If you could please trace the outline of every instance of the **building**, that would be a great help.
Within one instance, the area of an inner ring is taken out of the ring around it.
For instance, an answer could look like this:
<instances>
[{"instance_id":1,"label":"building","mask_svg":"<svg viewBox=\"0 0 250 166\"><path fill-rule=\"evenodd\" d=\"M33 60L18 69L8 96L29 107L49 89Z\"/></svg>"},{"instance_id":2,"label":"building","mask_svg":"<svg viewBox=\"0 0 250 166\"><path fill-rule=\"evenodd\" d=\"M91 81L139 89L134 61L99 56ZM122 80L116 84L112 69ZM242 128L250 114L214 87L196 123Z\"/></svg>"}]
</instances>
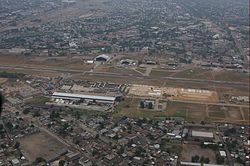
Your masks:
<instances>
[{"instance_id":1,"label":"building","mask_svg":"<svg viewBox=\"0 0 250 166\"><path fill-rule=\"evenodd\" d=\"M213 133L211 132L197 131L192 130L192 134L191 132L192 137L196 137L207 138L213 139L214 137Z\"/></svg>"},{"instance_id":2,"label":"building","mask_svg":"<svg viewBox=\"0 0 250 166\"><path fill-rule=\"evenodd\" d=\"M76 152L77 153L71 152L70 152L66 154L65 157L65 158L67 162L74 161L80 158L80 153Z\"/></svg>"},{"instance_id":3,"label":"building","mask_svg":"<svg viewBox=\"0 0 250 166\"><path fill-rule=\"evenodd\" d=\"M116 101L117 97L104 96L88 95L81 94L67 93L55 92L52 94L52 98L58 99L73 100L83 100L102 103L107 103L112 104Z\"/></svg>"},{"instance_id":4,"label":"building","mask_svg":"<svg viewBox=\"0 0 250 166\"><path fill-rule=\"evenodd\" d=\"M100 55L95 58L95 61L103 62L107 62L112 58L110 56L103 54Z\"/></svg>"},{"instance_id":5,"label":"building","mask_svg":"<svg viewBox=\"0 0 250 166\"><path fill-rule=\"evenodd\" d=\"M220 156L225 157L226 157L226 152L224 151L218 151L220 152Z\"/></svg>"},{"instance_id":6,"label":"building","mask_svg":"<svg viewBox=\"0 0 250 166\"><path fill-rule=\"evenodd\" d=\"M223 165L209 164L196 163L192 162L181 162L180 165L183 166L203 166L201 165L206 166L223 166Z\"/></svg>"},{"instance_id":7,"label":"building","mask_svg":"<svg viewBox=\"0 0 250 166\"><path fill-rule=\"evenodd\" d=\"M134 60L128 59L122 59L120 62L121 65L126 66L136 66L138 62Z\"/></svg>"},{"instance_id":8,"label":"building","mask_svg":"<svg viewBox=\"0 0 250 166\"><path fill-rule=\"evenodd\" d=\"M21 164L19 160L15 158L16 159L12 159L11 162L12 166L20 166Z\"/></svg>"}]
</instances>

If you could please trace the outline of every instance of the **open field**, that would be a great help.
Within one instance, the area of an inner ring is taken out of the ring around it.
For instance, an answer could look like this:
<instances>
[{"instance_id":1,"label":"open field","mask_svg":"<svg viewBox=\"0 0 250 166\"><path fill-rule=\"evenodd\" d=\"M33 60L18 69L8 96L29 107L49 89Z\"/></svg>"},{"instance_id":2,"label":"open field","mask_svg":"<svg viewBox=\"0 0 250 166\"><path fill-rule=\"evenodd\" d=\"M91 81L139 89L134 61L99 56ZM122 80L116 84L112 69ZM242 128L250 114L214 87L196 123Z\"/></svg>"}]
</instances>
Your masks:
<instances>
[{"instance_id":1,"label":"open field","mask_svg":"<svg viewBox=\"0 0 250 166\"><path fill-rule=\"evenodd\" d=\"M44 132L38 132L40 133L33 134L25 137L20 140L20 144L21 148L24 153L24 156L28 158L30 162L31 161L34 161L37 157L41 157L47 160L48 161L55 157L59 156L62 153L66 151L66 149L64 145L60 142L57 141L57 140L46 133Z\"/></svg>"},{"instance_id":2,"label":"open field","mask_svg":"<svg viewBox=\"0 0 250 166\"><path fill-rule=\"evenodd\" d=\"M85 64L83 60L79 58L61 57L54 58L46 57L35 57L37 58L31 57L27 57L19 55L20 56L9 55L11 56L1 55L0 58L1 65L11 65L16 66L14 65L20 66L39 67L52 67L66 69L77 69L85 71L88 71L93 68L94 65L92 64Z\"/></svg>"},{"instance_id":3,"label":"open field","mask_svg":"<svg viewBox=\"0 0 250 166\"><path fill-rule=\"evenodd\" d=\"M246 73L242 73L234 71L226 70L221 70L215 71L210 69L194 68L193 69L185 70L173 75L174 77L185 78L203 79L211 80L226 81L244 82L248 82L249 78L249 75Z\"/></svg>"},{"instance_id":4,"label":"open field","mask_svg":"<svg viewBox=\"0 0 250 166\"><path fill-rule=\"evenodd\" d=\"M7 78L0 78L0 84L2 84L8 80Z\"/></svg>"},{"instance_id":5,"label":"open field","mask_svg":"<svg viewBox=\"0 0 250 166\"><path fill-rule=\"evenodd\" d=\"M187 120L194 121L201 121L205 119L206 118L206 114L205 109L206 111L205 105L201 104L182 103L180 102L172 101L168 101L167 103L166 112L167 112L169 116L173 116L186 118Z\"/></svg>"},{"instance_id":6,"label":"open field","mask_svg":"<svg viewBox=\"0 0 250 166\"><path fill-rule=\"evenodd\" d=\"M224 119L226 117L225 112L226 111L222 109L222 106L214 105L209 105L208 108L209 113L208 113L210 117L219 118L223 118Z\"/></svg>"},{"instance_id":7,"label":"open field","mask_svg":"<svg viewBox=\"0 0 250 166\"><path fill-rule=\"evenodd\" d=\"M134 76L138 75L139 76L141 75L137 72L133 70L128 68L116 67L108 65L102 65L98 66L95 70L97 72L107 72L114 73L129 74L133 74Z\"/></svg>"},{"instance_id":8,"label":"open field","mask_svg":"<svg viewBox=\"0 0 250 166\"><path fill-rule=\"evenodd\" d=\"M241 108L244 116L245 120L249 120L248 121L250 120L249 109L250 108Z\"/></svg>"},{"instance_id":9,"label":"open field","mask_svg":"<svg viewBox=\"0 0 250 166\"><path fill-rule=\"evenodd\" d=\"M149 118L162 117L180 117L184 118L188 121L201 122L201 121L214 122L219 122L219 121L235 123L240 124L246 124L248 121L248 112L247 108L241 108L245 114L241 115L239 107L233 106L226 106L210 105L194 103L171 101L160 100L159 103L166 103L166 109L162 111L158 111L145 109L140 109L139 106L140 98L125 98L125 100L123 101L115 108L114 117L120 117L124 116L131 117L145 117Z\"/></svg>"},{"instance_id":10,"label":"open field","mask_svg":"<svg viewBox=\"0 0 250 166\"><path fill-rule=\"evenodd\" d=\"M165 70L161 69L162 70L158 69L152 69L151 74L150 72L150 76L159 77L164 77L169 76L175 73L174 71Z\"/></svg>"},{"instance_id":11,"label":"open field","mask_svg":"<svg viewBox=\"0 0 250 166\"><path fill-rule=\"evenodd\" d=\"M50 71L52 72L46 71L47 72L38 71L30 70L26 70L22 69L24 70L9 69L0 69L0 72L4 72L5 70L5 72L14 73L26 74L38 76L50 77L54 77L62 75L62 73L58 72Z\"/></svg>"},{"instance_id":12,"label":"open field","mask_svg":"<svg viewBox=\"0 0 250 166\"><path fill-rule=\"evenodd\" d=\"M215 152L213 150L209 149L204 149L199 146L199 145L183 144L183 149L182 154L180 160L181 161L191 161L192 156L198 155L200 157L204 156L205 158L209 157L209 161L211 161L208 163L215 164L216 164L216 159Z\"/></svg>"},{"instance_id":13,"label":"open field","mask_svg":"<svg viewBox=\"0 0 250 166\"><path fill-rule=\"evenodd\" d=\"M145 73L146 69L147 68L142 67L138 67L136 70L142 73Z\"/></svg>"},{"instance_id":14,"label":"open field","mask_svg":"<svg viewBox=\"0 0 250 166\"><path fill-rule=\"evenodd\" d=\"M243 118L241 114L240 109L239 107L231 107L225 106L225 110L227 118L230 119L239 120L243 120Z\"/></svg>"},{"instance_id":15,"label":"open field","mask_svg":"<svg viewBox=\"0 0 250 166\"><path fill-rule=\"evenodd\" d=\"M132 98L127 98L123 101L117 106L113 115L115 116L113 117L120 117L124 116L131 117L146 117L150 118L162 116L167 116L166 112L157 111L145 109L140 109L139 106L140 99Z\"/></svg>"}]
</instances>

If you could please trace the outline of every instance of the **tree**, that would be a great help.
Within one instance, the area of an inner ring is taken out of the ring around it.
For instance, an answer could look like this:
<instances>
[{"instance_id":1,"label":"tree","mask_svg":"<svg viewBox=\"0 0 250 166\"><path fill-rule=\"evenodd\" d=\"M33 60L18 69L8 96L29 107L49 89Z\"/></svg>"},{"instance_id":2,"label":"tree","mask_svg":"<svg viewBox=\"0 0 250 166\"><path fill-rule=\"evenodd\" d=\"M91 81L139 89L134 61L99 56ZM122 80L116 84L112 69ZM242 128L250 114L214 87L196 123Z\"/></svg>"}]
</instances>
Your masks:
<instances>
[{"instance_id":1,"label":"tree","mask_svg":"<svg viewBox=\"0 0 250 166\"><path fill-rule=\"evenodd\" d=\"M205 158L204 161L204 163L208 164L210 161L210 159L209 158Z\"/></svg>"},{"instance_id":2,"label":"tree","mask_svg":"<svg viewBox=\"0 0 250 166\"><path fill-rule=\"evenodd\" d=\"M204 157L203 155L200 159L200 163L204 163L205 158Z\"/></svg>"},{"instance_id":3,"label":"tree","mask_svg":"<svg viewBox=\"0 0 250 166\"><path fill-rule=\"evenodd\" d=\"M4 99L2 94L0 92L0 117L1 117L3 106L3 101Z\"/></svg>"},{"instance_id":4,"label":"tree","mask_svg":"<svg viewBox=\"0 0 250 166\"><path fill-rule=\"evenodd\" d=\"M18 142L16 142L14 146L15 149L18 149L20 147L20 143Z\"/></svg>"},{"instance_id":5,"label":"tree","mask_svg":"<svg viewBox=\"0 0 250 166\"><path fill-rule=\"evenodd\" d=\"M218 153L216 156L216 160L217 164L223 164L224 162L224 157L220 156Z\"/></svg>"},{"instance_id":6,"label":"tree","mask_svg":"<svg viewBox=\"0 0 250 166\"><path fill-rule=\"evenodd\" d=\"M53 110L50 115L51 120L52 119L55 119L60 117L60 115L57 111Z\"/></svg>"},{"instance_id":7,"label":"tree","mask_svg":"<svg viewBox=\"0 0 250 166\"><path fill-rule=\"evenodd\" d=\"M194 162L198 162L200 158L198 155L195 155L194 157L193 155L191 161Z\"/></svg>"},{"instance_id":8,"label":"tree","mask_svg":"<svg viewBox=\"0 0 250 166\"><path fill-rule=\"evenodd\" d=\"M37 110L36 110L33 115L33 117L37 117L41 116L40 112Z\"/></svg>"},{"instance_id":9,"label":"tree","mask_svg":"<svg viewBox=\"0 0 250 166\"><path fill-rule=\"evenodd\" d=\"M13 124L10 122L8 122L4 125L10 130L13 128Z\"/></svg>"},{"instance_id":10,"label":"tree","mask_svg":"<svg viewBox=\"0 0 250 166\"><path fill-rule=\"evenodd\" d=\"M31 109L27 108L23 110L23 114L27 114L31 111L29 110Z\"/></svg>"},{"instance_id":11,"label":"tree","mask_svg":"<svg viewBox=\"0 0 250 166\"><path fill-rule=\"evenodd\" d=\"M144 101L140 101L140 108L145 108Z\"/></svg>"},{"instance_id":12,"label":"tree","mask_svg":"<svg viewBox=\"0 0 250 166\"><path fill-rule=\"evenodd\" d=\"M59 162L59 166L64 166L66 162L64 160L60 160Z\"/></svg>"},{"instance_id":13,"label":"tree","mask_svg":"<svg viewBox=\"0 0 250 166\"><path fill-rule=\"evenodd\" d=\"M148 109L152 109L153 107L153 106L152 102L149 102L148 105Z\"/></svg>"},{"instance_id":14,"label":"tree","mask_svg":"<svg viewBox=\"0 0 250 166\"><path fill-rule=\"evenodd\" d=\"M41 157L37 157L35 161L35 163L47 162L46 161L45 159Z\"/></svg>"},{"instance_id":15,"label":"tree","mask_svg":"<svg viewBox=\"0 0 250 166\"><path fill-rule=\"evenodd\" d=\"M74 114L74 115L76 119L80 119L81 117L81 112L77 110Z\"/></svg>"}]
</instances>

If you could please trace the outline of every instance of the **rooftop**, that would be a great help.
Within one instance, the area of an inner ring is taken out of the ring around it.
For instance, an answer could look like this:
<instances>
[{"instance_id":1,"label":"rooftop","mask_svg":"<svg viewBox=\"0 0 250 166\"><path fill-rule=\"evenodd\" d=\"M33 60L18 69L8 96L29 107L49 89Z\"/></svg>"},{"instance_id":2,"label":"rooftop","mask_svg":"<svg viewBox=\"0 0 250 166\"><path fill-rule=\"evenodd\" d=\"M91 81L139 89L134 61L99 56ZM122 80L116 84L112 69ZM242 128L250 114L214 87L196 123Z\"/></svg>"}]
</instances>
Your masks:
<instances>
[{"instance_id":1,"label":"rooftop","mask_svg":"<svg viewBox=\"0 0 250 166\"><path fill-rule=\"evenodd\" d=\"M85 99L101 100L108 101L115 101L116 97L103 96L87 95L79 94L69 93L55 92L51 95L54 97L74 98Z\"/></svg>"},{"instance_id":2,"label":"rooftop","mask_svg":"<svg viewBox=\"0 0 250 166\"><path fill-rule=\"evenodd\" d=\"M213 134L214 133L210 132L196 131L192 130L192 136L196 137L200 137L213 138Z\"/></svg>"}]
</instances>

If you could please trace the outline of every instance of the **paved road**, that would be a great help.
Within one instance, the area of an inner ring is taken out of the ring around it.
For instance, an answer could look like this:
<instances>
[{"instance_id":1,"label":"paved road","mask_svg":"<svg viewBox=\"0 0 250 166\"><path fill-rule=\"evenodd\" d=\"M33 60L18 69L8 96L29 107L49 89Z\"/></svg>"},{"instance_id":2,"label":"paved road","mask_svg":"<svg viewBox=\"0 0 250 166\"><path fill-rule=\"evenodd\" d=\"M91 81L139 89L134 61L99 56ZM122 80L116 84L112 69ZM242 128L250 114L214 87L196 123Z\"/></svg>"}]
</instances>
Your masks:
<instances>
[{"instance_id":1,"label":"paved road","mask_svg":"<svg viewBox=\"0 0 250 166\"><path fill-rule=\"evenodd\" d=\"M43 71L51 71L64 72L74 74L81 73L88 74L92 76L104 76L108 77L125 78L125 79L129 77L130 78L132 77L137 79L150 80L172 80L181 82L192 83L203 83L220 85L239 86L248 87L248 83L242 82L222 81L212 80L198 79L184 78L170 77L166 77L146 76L139 76L131 74L122 73L102 72L95 72L87 71L72 69L53 68L49 67L40 67L20 66L10 66L2 65L1 64L0 69L9 69L24 70Z\"/></svg>"}]
</instances>

